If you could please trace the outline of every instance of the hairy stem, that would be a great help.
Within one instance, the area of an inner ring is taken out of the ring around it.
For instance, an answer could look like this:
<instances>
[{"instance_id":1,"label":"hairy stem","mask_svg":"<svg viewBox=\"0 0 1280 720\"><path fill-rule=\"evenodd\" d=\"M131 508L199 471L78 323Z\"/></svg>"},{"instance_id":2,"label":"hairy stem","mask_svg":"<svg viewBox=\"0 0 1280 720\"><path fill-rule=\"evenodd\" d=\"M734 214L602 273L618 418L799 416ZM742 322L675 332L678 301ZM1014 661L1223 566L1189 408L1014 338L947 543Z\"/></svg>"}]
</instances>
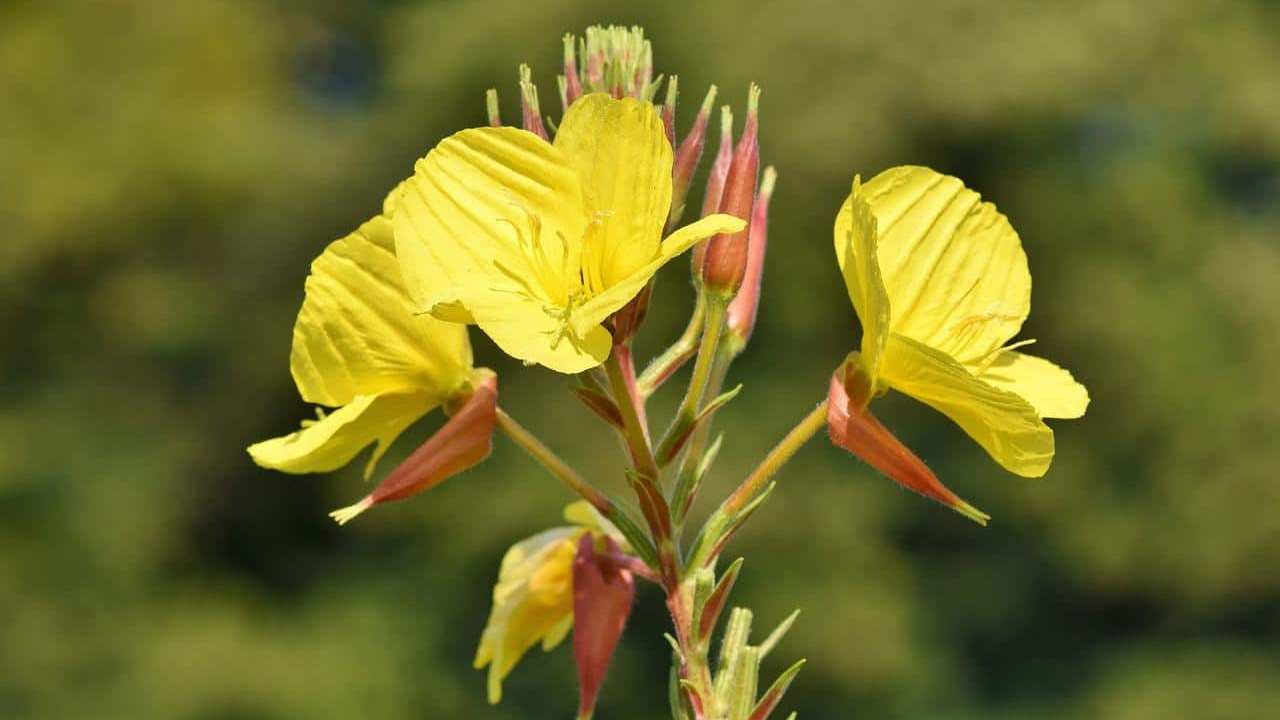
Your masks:
<instances>
[{"instance_id":1,"label":"hairy stem","mask_svg":"<svg viewBox=\"0 0 1280 720\"><path fill-rule=\"evenodd\" d=\"M827 402L824 400L801 420L768 454L723 503L722 508L730 515L737 513L761 490L772 476L809 440L826 426L827 418Z\"/></svg>"},{"instance_id":2,"label":"hairy stem","mask_svg":"<svg viewBox=\"0 0 1280 720\"><path fill-rule=\"evenodd\" d=\"M497 410L497 421L499 428L531 457L564 483L571 490L583 498L604 515L608 516L612 514L612 503L599 491L535 436L506 412L500 406Z\"/></svg>"}]
</instances>

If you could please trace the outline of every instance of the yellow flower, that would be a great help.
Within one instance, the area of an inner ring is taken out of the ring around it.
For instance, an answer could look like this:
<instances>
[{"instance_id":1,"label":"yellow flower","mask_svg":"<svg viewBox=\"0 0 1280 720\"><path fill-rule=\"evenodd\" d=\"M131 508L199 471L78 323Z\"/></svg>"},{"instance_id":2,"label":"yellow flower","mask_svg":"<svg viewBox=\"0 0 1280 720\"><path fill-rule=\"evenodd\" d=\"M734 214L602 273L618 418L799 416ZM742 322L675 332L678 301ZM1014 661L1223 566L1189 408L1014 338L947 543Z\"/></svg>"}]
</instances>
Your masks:
<instances>
[{"instance_id":1,"label":"yellow flower","mask_svg":"<svg viewBox=\"0 0 1280 720\"><path fill-rule=\"evenodd\" d=\"M580 501L566 507L564 517L575 526L552 528L515 544L504 555L493 594L493 606L473 663L476 670L488 666L488 696L490 704L499 702L502 694L502 682L526 652L540 642L544 651L552 650L563 641L573 626L573 563L579 539L588 532L612 537L619 545L624 545L621 534L587 503Z\"/></svg>"},{"instance_id":2,"label":"yellow flower","mask_svg":"<svg viewBox=\"0 0 1280 720\"><path fill-rule=\"evenodd\" d=\"M363 224L356 232L330 244L313 263L305 287L305 298L294 328L290 366L297 387L304 401L337 409L327 414L318 410L319 420L304 421L302 430L249 446L248 451L258 465L291 473L327 472L343 466L369 444L378 443L364 470L367 479L389 445L414 421L469 387L473 373L471 352L466 327L415 314L396 261L390 207L384 207L384 213Z\"/></svg>"},{"instance_id":3,"label":"yellow flower","mask_svg":"<svg viewBox=\"0 0 1280 720\"><path fill-rule=\"evenodd\" d=\"M477 323L508 355L572 374L598 365L609 355L612 338L602 323L634 297L661 266L707 236L742 229L743 221L728 215L712 215L660 238L672 197L672 153L659 114L650 103L595 94L583 97L569 108L552 144L527 131L507 127L468 129L447 138L416 164L414 176L403 184L395 217L396 244L408 290L418 308L446 321Z\"/></svg>"},{"instance_id":4,"label":"yellow flower","mask_svg":"<svg viewBox=\"0 0 1280 720\"><path fill-rule=\"evenodd\" d=\"M1054 436L1042 418L1077 418L1085 413L1089 394L1067 371L1043 359L1014 350L1032 341L1009 344L1029 313L1031 281L1020 239L1005 217L957 179L922 167L899 167L885 171L864 185L855 177L852 193L839 211L834 232L836 254L863 330L859 360L867 384L858 401L862 403L891 387L928 404L952 419L1006 469L1021 476L1038 477L1046 473L1054 453Z\"/></svg>"}]
</instances>

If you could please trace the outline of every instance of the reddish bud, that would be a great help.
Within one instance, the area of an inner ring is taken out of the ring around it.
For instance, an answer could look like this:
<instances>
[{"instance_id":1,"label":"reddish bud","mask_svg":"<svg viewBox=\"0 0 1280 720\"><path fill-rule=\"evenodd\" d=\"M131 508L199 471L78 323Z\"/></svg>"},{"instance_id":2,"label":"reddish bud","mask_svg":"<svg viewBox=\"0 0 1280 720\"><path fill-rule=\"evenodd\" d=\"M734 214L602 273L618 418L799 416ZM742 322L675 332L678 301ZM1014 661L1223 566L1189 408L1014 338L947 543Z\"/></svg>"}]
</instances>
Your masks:
<instances>
[{"instance_id":1,"label":"reddish bud","mask_svg":"<svg viewBox=\"0 0 1280 720\"><path fill-rule=\"evenodd\" d=\"M676 145L675 132L675 111L678 95L678 77L672 74L668 80L665 102L661 110L661 115L664 125L668 142L674 149Z\"/></svg>"},{"instance_id":2,"label":"reddish bud","mask_svg":"<svg viewBox=\"0 0 1280 720\"><path fill-rule=\"evenodd\" d=\"M776 170L771 166L764 171L759 191L755 198L749 227L747 264L742 286L727 308L726 323L738 351L747 344L753 331L757 315L767 244L768 208L776 180Z\"/></svg>"},{"instance_id":3,"label":"reddish bud","mask_svg":"<svg viewBox=\"0 0 1280 720\"><path fill-rule=\"evenodd\" d=\"M904 487L949 507L984 526L990 517L961 499L943 485L925 463L905 446L873 416L865 404L869 398L863 396L870 384L853 375L860 375L862 370L856 361L848 361L835 371L830 381L828 401L828 432L833 443L849 451L877 470Z\"/></svg>"},{"instance_id":4,"label":"reddish bud","mask_svg":"<svg viewBox=\"0 0 1280 720\"><path fill-rule=\"evenodd\" d=\"M497 376L489 373L479 377L473 392L443 427L417 449L397 467L368 495L357 504L329 513L340 524L344 524L374 505L405 498L429 489L483 461L490 454L497 413Z\"/></svg>"},{"instance_id":5,"label":"reddish bud","mask_svg":"<svg viewBox=\"0 0 1280 720\"><path fill-rule=\"evenodd\" d=\"M646 316L652 290L652 283L649 283L630 301L622 308L615 312L611 320L614 328L613 341L615 345L623 344L629 342L638 330Z\"/></svg>"},{"instance_id":6,"label":"reddish bud","mask_svg":"<svg viewBox=\"0 0 1280 720\"><path fill-rule=\"evenodd\" d=\"M673 167L673 185L670 215L667 224L668 230L676 226L684 212L689 188L703 153L711 108L718 90L713 84L709 89L692 127L675 152Z\"/></svg>"},{"instance_id":7,"label":"reddish bud","mask_svg":"<svg viewBox=\"0 0 1280 720\"><path fill-rule=\"evenodd\" d=\"M724 184L733 158L732 113L730 106L721 106L720 142L716 157L711 167L707 181L707 186L701 213L704 218L719 211ZM701 281L701 271L707 243L703 241L694 247L691 254L693 273L696 280Z\"/></svg>"},{"instance_id":8,"label":"reddish bud","mask_svg":"<svg viewBox=\"0 0 1280 720\"><path fill-rule=\"evenodd\" d=\"M564 90L562 99L565 110L584 93L579 77L575 49L575 37L571 34L566 34L563 39L564 47Z\"/></svg>"},{"instance_id":9,"label":"reddish bud","mask_svg":"<svg viewBox=\"0 0 1280 720\"><path fill-rule=\"evenodd\" d=\"M616 543L607 536L603 538L607 552L597 554L594 535L587 533L580 539L573 565L573 607L574 623L573 646L580 687L579 718L588 718L592 715L601 687L628 618L635 594L634 575L614 558L622 554Z\"/></svg>"},{"instance_id":10,"label":"reddish bud","mask_svg":"<svg viewBox=\"0 0 1280 720\"><path fill-rule=\"evenodd\" d=\"M758 110L759 88L753 84L749 92L748 113L742 135L734 151L733 159L726 177L718 211L746 220L750 220L757 185L759 161L758 130ZM732 296L738 291L745 274L748 251L748 228L744 227L740 232L717 235L708 240L702 268L702 279L705 286L726 296Z\"/></svg>"},{"instance_id":11,"label":"reddish bud","mask_svg":"<svg viewBox=\"0 0 1280 720\"><path fill-rule=\"evenodd\" d=\"M531 79L531 70L528 65L521 65L519 70L523 129L534 133L546 140L550 138L542 122L537 89Z\"/></svg>"}]
</instances>

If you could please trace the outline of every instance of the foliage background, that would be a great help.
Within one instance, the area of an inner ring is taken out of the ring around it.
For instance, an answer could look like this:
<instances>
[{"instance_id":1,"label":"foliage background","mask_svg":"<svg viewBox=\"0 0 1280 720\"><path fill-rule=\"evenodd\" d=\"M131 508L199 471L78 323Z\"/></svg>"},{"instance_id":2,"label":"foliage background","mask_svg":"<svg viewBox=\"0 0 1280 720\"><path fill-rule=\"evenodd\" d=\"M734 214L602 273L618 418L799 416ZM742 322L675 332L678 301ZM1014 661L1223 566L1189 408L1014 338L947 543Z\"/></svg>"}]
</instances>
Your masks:
<instances>
[{"instance_id":1,"label":"foliage background","mask_svg":"<svg viewBox=\"0 0 1280 720\"><path fill-rule=\"evenodd\" d=\"M573 676L567 651L531 656L510 679L502 706L484 705L482 674L468 669L500 554L512 542L557 521L565 493L505 442L483 468L413 501L379 510L340 532L324 512L361 494L357 473L294 478L255 469L242 450L248 442L291 429L306 413L287 375L288 337L310 258L377 209L382 195L442 135L483 121L482 90L497 83L513 118L515 65L527 59L550 100L562 33L597 22L643 23L655 41L658 70L681 74L684 127L710 81L739 109L750 79L764 85L762 149L780 173L760 329L734 374L748 389L723 416L731 435L711 492L723 491L823 392L825 376L855 341L855 322L830 256L830 222L852 176L909 161L956 173L1000 205L1021 232L1037 283L1028 336L1090 386L1094 404L1084 421L1057 424L1059 455L1047 479L1023 482L1000 471L944 419L913 403L890 399L881 412L957 491L996 517L986 531L906 493L819 441L785 470L778 493L731 549L750 558L736 598L772 624L797 605L805 612L769 669L802 654L811 660L788 700L803 718L1250 718L1280 704L1280 385L1274 360L1280 353L1280 5L1268 2L876 3L776 2L735 9L730 3L456 2L12 1L0 4L0 251L0 716L8 718L564 718L572 711ZM549 374L511 364L475 334L479 358L502 372L504 403L580 467L616 488L614 444ZM667 657L658 595L645 591L604 696L601 718L656 718ZM665 273L640 354L674 336L690 303L681 264Z\"/></svg>"}]
</instances>

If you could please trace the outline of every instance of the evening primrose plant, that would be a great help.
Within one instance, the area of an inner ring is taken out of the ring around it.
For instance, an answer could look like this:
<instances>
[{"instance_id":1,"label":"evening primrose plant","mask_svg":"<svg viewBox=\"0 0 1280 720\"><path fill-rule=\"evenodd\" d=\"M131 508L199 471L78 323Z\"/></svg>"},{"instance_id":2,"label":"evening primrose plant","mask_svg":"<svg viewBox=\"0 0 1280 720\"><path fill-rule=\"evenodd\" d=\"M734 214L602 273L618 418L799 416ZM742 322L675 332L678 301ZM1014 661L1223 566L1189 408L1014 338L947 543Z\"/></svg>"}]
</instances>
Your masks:
<instances>
[{"instance_id":1,"label":"evening primrose plant","mask_svg":"<svg viewBox=\"0 0 1280 720\"><path fill-rule=\"evenodd\" d=\"M720 108L720 138L696 219L684 224L692 181L701 161L718 89L710 86L688 133L676 138L677 77L654 76L651 45L639 28L593 27L583 37L565 36L559 121L544 114L529 67L519 68L520 127L503 125L496 90L487 93L488 125L456 132L428 151L370 221L325 249L313 264L294 331L290 367L300 395L318 411L300 430L249 447L254 462L289 473L332 472L373 444L365 476L406 427L437 407L450 419L361 500L332 514L342 524L382 502L410 497L482 462L499 430L572 493L563 523L512 545L503 558L473 664L488 671L488 699L499 703L504 680L535 645L549 651L571 636L579 683L577 719L591 718L641 581L660 589L672 620L669 708L675 720L764 720L772 716L804 661L789 664L767 687L758 680L763 665L797 617L793 614L767 633L754 633L752 612L728 602L743 560L721 566L720 557L734 535L774 490L776 472L819 431L895 481L985 525L989 517L955 495L869 411L872 400L893 389L928 404L956 423L1000 466L1018 476L1044 476L1055 450L1047 418L1080 418L1088 403L1087 391L1064 369L1021 350L1030 340L1012 341L1029 313L1031 281L1025 253L1008 219L957 179L922 167L892 167L863 184L858 176L834 218L835 267L842 275L862 332L854 351L838 361L820 401L695 528L692 510L720 447L711 422L741 389L723 387L730 364L748 347L760 305L770 203L778 173L759 166L759 88L750 86L738 139L730 107ZM616 473L629 499L603 491L604 478L585 478L498 405L498 375L473 365L468 333L472 324L514 359L543 367L618 436L622 451ZM695 307L685 331L638 374L631 343L653 299L652 279L658 269L690 249ZM693 366L674 417L654 426L647 411L648 399L689 362Z\"/></svg>"}]
</instances>

